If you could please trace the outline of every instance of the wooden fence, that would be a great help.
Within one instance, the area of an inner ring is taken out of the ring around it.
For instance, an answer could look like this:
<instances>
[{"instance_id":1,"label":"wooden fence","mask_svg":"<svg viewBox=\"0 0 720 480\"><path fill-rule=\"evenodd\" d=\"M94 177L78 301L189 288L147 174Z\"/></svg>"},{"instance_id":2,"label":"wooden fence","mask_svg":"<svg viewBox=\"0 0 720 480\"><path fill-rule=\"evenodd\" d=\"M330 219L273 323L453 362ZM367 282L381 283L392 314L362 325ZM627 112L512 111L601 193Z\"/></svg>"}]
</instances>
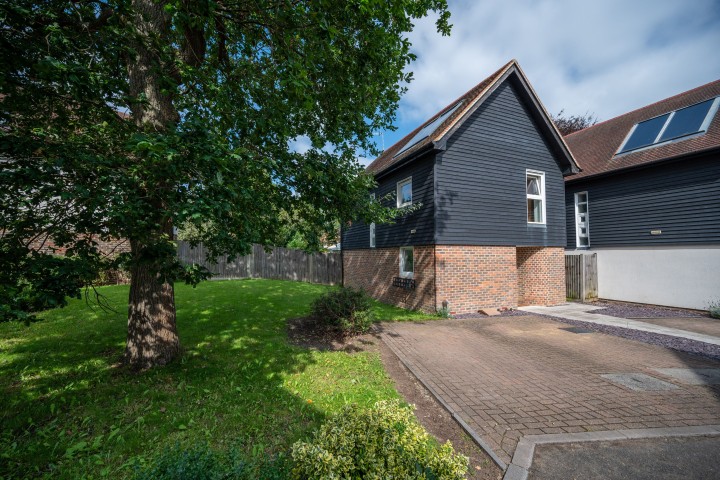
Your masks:
<instances>
[{"instance_id":1,"label":"wooden fence","mask_svg":"<svg viewBox=\"0 0 720 480\"><path fill-rule=\"evenodd\" d=\"M209 264L206 260L206 251L202 244L192 249L187 241L178 241L178 257L181 262L189 264L193 263L205 266L213 273L214 278L223 279L257 278L290 280L333 285L342 284L342 261L340 253L317 253L309 254L303 251L276 247L267 254L261 245L254 245L251 254L242 257L238 257L231 261L226 256L218 257L216 264Z\"/></svg>"},{"instance_id":2,"label":"wooden fence","mask_svg":"<svg viewBox=\"0 0 720 480\"><path fill-rule=\"evenodd\" d=\"M566 293L566 298L584 301L597 298L598 294L597 265L597 253L589 254L571 254L565 255Z\"/></svg>"}]
</instances>

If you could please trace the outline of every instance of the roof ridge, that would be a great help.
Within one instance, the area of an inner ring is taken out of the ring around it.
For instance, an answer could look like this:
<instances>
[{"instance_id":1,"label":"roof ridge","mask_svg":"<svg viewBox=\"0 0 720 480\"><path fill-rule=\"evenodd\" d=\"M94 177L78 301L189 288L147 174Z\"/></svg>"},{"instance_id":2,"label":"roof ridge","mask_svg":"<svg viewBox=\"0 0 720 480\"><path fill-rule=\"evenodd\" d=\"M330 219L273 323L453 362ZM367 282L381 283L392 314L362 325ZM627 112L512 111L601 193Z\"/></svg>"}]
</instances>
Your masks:
<instances>
[{"instance_id":1,"label":"roof ridge","mask_svg":"<svg viewBox=\"0 0 720 480\"><path fill-rule=\"evenodd\" d=\"M712 84L720 82L720 78L706 83L697 87L676 94L646 105L624 113L603 121L566 135L565 137L569 137L576 134L593 128L606 123L637 112L657 105L691 93L707 87Z\"/></svg>"},{"instance_id":2,"label":"roof ridge","mask_svg":"<svg viewBox=\"0 0 720 480\"><path fill-rule=\"evenodd\" d=\"M421 130L456 106L466 101L470 106L506 71L513 65L517 65L517 61L513 59L451 102L385 150L368 165L366 171L378 173L395 163L394 158L399 155L399 151ZM437 131L447 132L449 126L451 128L455 121L460 118L467 112L467 108L460 108L446 119L425 137L401 153L404 157L428 142L422 142L429 137L435 140Z\"/></svg>"}]
</instances>

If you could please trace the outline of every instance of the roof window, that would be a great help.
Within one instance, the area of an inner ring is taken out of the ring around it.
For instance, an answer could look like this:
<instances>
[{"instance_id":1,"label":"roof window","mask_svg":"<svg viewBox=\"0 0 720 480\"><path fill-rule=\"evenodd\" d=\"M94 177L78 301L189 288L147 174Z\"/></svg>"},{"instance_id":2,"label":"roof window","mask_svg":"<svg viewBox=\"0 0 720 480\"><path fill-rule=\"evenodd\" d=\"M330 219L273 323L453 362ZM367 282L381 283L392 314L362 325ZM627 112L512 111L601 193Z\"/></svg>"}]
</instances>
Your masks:
<instances>
[{"instance_id":1,"label":"roof window","mask_svg":"<svg viewBox=\"0 0 720 480\"><path fill-rule=\"evenodd\" d=\"M455 112L460 105L460 101L447 111L425 126L405 144L406 145L393 156L396 157L433 133L451 114Z\"/></svg>"},{"instance_id":2,"label":"roof window","mask_svg":"<svg viewBox=\"0 0 720 480\"><path fill-rule=\"evenodd\" d=\"M651 146L653 146L706 131L716 112L720 103L720 97L711 99L635 124L616 154L620 154Z\"/></svg>"}]
</instances>

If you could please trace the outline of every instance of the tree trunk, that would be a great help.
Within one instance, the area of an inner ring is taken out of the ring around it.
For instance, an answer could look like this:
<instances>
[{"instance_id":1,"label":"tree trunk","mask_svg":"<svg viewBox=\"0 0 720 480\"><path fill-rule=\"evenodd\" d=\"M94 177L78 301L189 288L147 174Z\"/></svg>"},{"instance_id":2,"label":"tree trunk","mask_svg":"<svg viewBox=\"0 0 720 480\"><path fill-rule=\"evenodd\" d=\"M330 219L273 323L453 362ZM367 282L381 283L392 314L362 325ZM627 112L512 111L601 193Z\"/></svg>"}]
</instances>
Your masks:
<instances>
[{"instance_id":1,"label":"tree trunk","mask_svg":"<svg viewBox=\"0 0 720 480\"><path fill-rule=\"evenodd\" d=\"M176 316L173 284L160 279L156 271L163 259L151 259L157 262L147 261L145 249L147 245L130 238L132 258L128 316L128 326L125 362L134 369L144 369L166 364L178 356L180 347L176 326ZM130 96L144 101L135 101L131 104L132 118L140 130L162 132L178 120L179 116L172 102L172 97L164 86L173 67L162 56L162 49L169 44L170 18L162 3L155 0L132 0L134 15L131 20L139 36L133 45L136 56L127 58L127 67ZM154 240L151 235L150 241L163 241L166 236L172 237L172 223L163 196L166 192L161 185L153 185L147 216L163 225ZM149 191L139 191L139 198L148 198Z\"/></svg>"},{"instance_id":2,"label":"tree trunk","mask_svg":"<svg viewBox=\"0 0 720 480\"><path fill-rule=\"evenodd\" d=\"M174 293L174 286L170 283L161 281L157 274L151 271L148 265L140 263L131 266L131 282L129 298L127 344L126 342L125 362L134 369L141 370L168 363L177 357L181 351L176 325L176 315ZM133 245L133 253L140 247Z\"/></svg>"}]
</instances>

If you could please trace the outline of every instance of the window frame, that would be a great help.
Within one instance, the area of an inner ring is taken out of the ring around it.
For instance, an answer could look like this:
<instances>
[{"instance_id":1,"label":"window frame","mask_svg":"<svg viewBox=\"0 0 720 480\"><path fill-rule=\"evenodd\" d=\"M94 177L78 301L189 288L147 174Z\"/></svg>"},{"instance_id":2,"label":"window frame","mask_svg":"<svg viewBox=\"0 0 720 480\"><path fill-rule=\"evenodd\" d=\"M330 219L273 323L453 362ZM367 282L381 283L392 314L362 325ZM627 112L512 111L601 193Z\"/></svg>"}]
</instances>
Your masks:
<instances>
[{"instance_id":1,"label":"window frame","mask_svg":"<svg viewBox=\"0 0 720 480\"><path fill-rule=\"evenodd\" d=\"M399 276L403 278L414 278L414 246L405 246L399 248ZM403 251L410 250L412 253L413 263L411 272L404 269L405 263Z\"/></svg>"},{"instance_id":2,"label":"window frame","mask_svg":"<svg viewBox=\"0 0 720 480\"><path fill-rule=\"evenodd\" d=\"M575 215L576 246L576 248L582 248L580 249L590 248L590 235L589 206L589 196L587 191L583 191L574 193ZM579 207L580 203L585 203L586 207L586 211L584 212L585 218L585 223L586 235L583 237L587 238L587 245L581 245L580 242L581 235L580 234L580 229L579 214L580 216ZM585 202L580 202L578 201L579 195L585 194Z\"/></svg>"},{"instance_id":3,"label":"window frame","mask_svg":"<svg viewBox=\"0 0 720 480\"><path fill-rule=\"evenodd\" d=\"M545 177L545 172L527 169L526 172L524 187L526 195L525 201L526 211L526 219L528 225L546 225L546 200ZM531 222L529 219L529 213L528 200L539 200L541 203L541 212L542 218L540 222ZM540 195L529 194L527 191L527 184L529 176L539 178L540 182Z\"/></svg>"},{"instance_id":4,"label":"window frame","mask_svg":"<svg viewBox=\"0 0 720 480\"><path fill-rule=\"evenodd\" d=\"M630 153L674 142L694 136L706 133L708 128L720 106L720 96L716 97L710 98L682 107L672 111L663 113L634 124L624 139L614 156L621 156ZM709 100L713 101L708 110L705 117L698 130L694 132L666 139L661 141L663 135L675 116L677 112L696 106ZM625 146L632 137L639 125L648 122L666 115L667 115L665 122L655 137L652 143L642 146L626 150L624 150Z\"/></svg>"},{"instance_id":5,"label":"window frame","mask_svg":"<svg viewBox=\"0 0 720 480\"><path fill-rule=\"evenodd\" d=\"M397 182L396 187L396 200L397 208L401 208L407 206L412 205L413 199L412 180L412 176L411 176ZM401 195L401 190L403 186L408 184L410 185L410 202L401 203L402 196Z\"/></svg>"}]
</instances>

